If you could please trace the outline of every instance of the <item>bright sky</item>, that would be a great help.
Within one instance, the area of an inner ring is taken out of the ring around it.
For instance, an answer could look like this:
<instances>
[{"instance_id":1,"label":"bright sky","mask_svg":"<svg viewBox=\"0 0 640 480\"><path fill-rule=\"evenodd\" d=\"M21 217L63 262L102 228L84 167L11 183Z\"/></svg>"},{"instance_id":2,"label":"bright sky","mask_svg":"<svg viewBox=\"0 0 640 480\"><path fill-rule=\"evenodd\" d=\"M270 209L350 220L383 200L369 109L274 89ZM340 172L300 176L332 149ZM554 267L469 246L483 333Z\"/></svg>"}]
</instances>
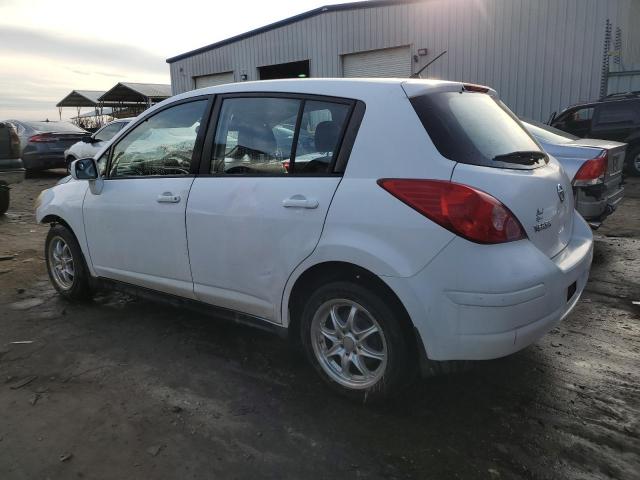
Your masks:
<instances>
[{"instance_id":1,"label":"bright sky","mask_svg":"<svg viewBox=\"0 0 640 480\"><path fill-rule=\"evenodd\" d=\"M98 2L87 0L0 0L0 120L11 118L29 120L58 119L58 110L54 105L72 90L107 90L119 81L158 83L170 83L167 58L323 5L348 1L322 0L268 0L258 1L240 0L218 1L176 0L169 2L130 0L113 0ZM63 119L76 115L75 108L63 109Z\"/></svg>"}]
</instances>

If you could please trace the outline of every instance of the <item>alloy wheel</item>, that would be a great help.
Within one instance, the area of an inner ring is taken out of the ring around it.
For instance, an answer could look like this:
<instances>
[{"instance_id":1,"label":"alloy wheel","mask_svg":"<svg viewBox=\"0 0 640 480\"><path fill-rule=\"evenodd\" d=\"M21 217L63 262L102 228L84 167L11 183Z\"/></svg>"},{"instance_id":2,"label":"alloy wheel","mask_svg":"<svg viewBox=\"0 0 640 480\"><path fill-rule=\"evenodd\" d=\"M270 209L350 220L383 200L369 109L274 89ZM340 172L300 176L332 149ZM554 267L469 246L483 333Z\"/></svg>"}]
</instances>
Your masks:
<instances>
[{"instance_id":1,"label":"alloy wheel","mask_svg":"<svg viewBox=\"0 0 640 480\"><path fill-rule=\"evenodd\" d=\"M388 360L388 348L383 330L379 322L361 305L349 299L332 299L321 305L314 316L311 325L311 341L314 353L320 365L330 378L343 386L353 389L367 389L376 384L384 374Z\"/></svg>"},{"instance_id":2,"label":"alloy wheel","mask_svg":"<svg viewBox=\"0 0 640 480\"><path fill-rule=\"evenodd\" d=\"M63 238L56 236L50 241L48 254L51 271L54 280L61 289L68 290L72 288L75 276L74 262L72 253L68 244Z\"/></svg>"}]
</instances>

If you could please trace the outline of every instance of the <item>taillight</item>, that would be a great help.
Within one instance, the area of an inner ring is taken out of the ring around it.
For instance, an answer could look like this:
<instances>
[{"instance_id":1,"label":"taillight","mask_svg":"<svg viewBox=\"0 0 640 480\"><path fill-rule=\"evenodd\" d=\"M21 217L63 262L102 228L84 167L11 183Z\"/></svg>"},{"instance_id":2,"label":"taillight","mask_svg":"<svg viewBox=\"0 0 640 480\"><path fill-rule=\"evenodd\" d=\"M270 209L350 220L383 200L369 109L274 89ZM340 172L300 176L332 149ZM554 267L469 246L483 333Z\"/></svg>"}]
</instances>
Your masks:
<instances>
[{"instance_id":1,"label":"taillight","mask_svg":"<svg viewBox=\"0 0 640 480\"><path fill-rule=\"evenodd\" d=\"M580 168L576 174L572 182L572 186L586 186L593 185L604 182L604 178L608 163L608 152L604 151L600 156L586 161Z\"/></svg>"},{"instance_id":2,"label":"taillight","mask_svg":"<svg viewBox=\"0 0 640 480\"><path fill-rule=\"evenodd\" d=\"M412 179L382 179L377 181L381 187L406 204L428 218L454 233L476 243L490 244L514 241L526 238L526 234L521 224L510 210L495 198L484 192L465 185L447 181Z\"/></svg>"},{"instance_id":3,"label":"taillight","mask_svg":"<svg viewBox=\"0 0 640 480\"><path fill-rule=\"evenodd\" d=\"M32 136L29 138L29 142L38 143L43 143L56 142L57 140L56 138L46 134L39 134Z\"/></svg>"},{"instance_id":4,"label":"taillight","mask_svg":"<svg viewBox=\"0 0 640 480\"><path fill-rule=\"evenodd\" d=\"M475 84L465 83L463 87L465 91L483 93L487 93L489 92L489 88L484 86Z\"/></svg>"}]
</instances>

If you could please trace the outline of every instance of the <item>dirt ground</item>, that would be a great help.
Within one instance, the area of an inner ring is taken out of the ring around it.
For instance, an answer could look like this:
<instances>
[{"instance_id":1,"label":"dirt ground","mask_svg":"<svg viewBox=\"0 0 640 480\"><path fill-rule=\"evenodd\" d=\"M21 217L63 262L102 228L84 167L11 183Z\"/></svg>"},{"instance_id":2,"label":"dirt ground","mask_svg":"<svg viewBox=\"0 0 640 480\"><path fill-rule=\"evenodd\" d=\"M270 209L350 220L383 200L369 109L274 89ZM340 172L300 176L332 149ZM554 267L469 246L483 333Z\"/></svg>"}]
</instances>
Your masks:
<instances>
[{"instance_id":1,"label":"dirt ground","mask_svg":"<svg viewBox=\"0 0 640 480\"><path fill-rule=\"evenodd\" d=\"M629 182L623 205L596 234L595 262L586 291L573 313L538 343L509 358L475 364L469 372L421 381L399 401L377 408L350 404L328 391L299 354L274 335L113 293L99 295L94 302L82 305L69 304L57 297L48 281L43 260L43 243L48 227L34 224L33 202L39 191L54 184L60 174L45 173L14 188L9 215L0 218L0 479L161 479L252 478L579 479L639 479L640 472L640 306L632 304L640 299L640 181Z\"/></svg>"}]
</instances>

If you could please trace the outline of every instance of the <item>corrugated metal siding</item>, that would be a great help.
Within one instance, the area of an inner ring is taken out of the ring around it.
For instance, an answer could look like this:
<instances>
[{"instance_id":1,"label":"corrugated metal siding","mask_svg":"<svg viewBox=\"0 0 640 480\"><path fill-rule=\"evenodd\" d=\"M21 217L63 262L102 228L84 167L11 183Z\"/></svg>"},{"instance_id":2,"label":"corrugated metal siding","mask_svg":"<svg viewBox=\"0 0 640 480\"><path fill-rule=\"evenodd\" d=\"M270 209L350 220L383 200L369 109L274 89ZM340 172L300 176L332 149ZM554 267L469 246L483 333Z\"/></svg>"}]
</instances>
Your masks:
<instances>
[{"instance_id":1,"label":"corrugated metal siding","mask_svg":"<svg viewBox=\"0 0 640 480\"><path fill-rule=\"evenodd\" d=\"M608 80L608 85L607 94L620 93L635 91L640 91L640 71L630 71L626 72L620 72L610 73Z\"/></svg>"},{"instance_id":2,"label":"corrugated metal siding","mask_svg":"<svg viewBox=\"0 0 640 480\"><path fill-rule=\"evenodd\" d=\"M343 55L342 60L342 76L347 77L409 77L411 74L411 55L409 47L401 47L399 48L394 48L355 53Z\"/></svg>"},{"instance_id":3,"label":"corrugated metal siding","mask_svg":"<svg viewBox=\"0 0 640 480\"><path fill-rule=\"evenodd\" d=\"M423 2L325 13L174 62L170 68L174 94L194 88L192 77L235 70L236 75L246 74L249 80L258 80L257 67L300 60L310 60L310 74L314 77L341 77L341 56L351 53L409 45L413 55L420 48L428 48L429 54L412 67L414 71L445 49L449 52L425 71L427 77L465 81L490 85L496 88L507 105L520 115L545 121L551 112L577 102L597 98L600 82L606 18L623 29L624 43L634 55L640 47L629 47L640 35L631 18L631 9L638 10L637 0L427 0Z\"/></svg>"}]
</instances>

